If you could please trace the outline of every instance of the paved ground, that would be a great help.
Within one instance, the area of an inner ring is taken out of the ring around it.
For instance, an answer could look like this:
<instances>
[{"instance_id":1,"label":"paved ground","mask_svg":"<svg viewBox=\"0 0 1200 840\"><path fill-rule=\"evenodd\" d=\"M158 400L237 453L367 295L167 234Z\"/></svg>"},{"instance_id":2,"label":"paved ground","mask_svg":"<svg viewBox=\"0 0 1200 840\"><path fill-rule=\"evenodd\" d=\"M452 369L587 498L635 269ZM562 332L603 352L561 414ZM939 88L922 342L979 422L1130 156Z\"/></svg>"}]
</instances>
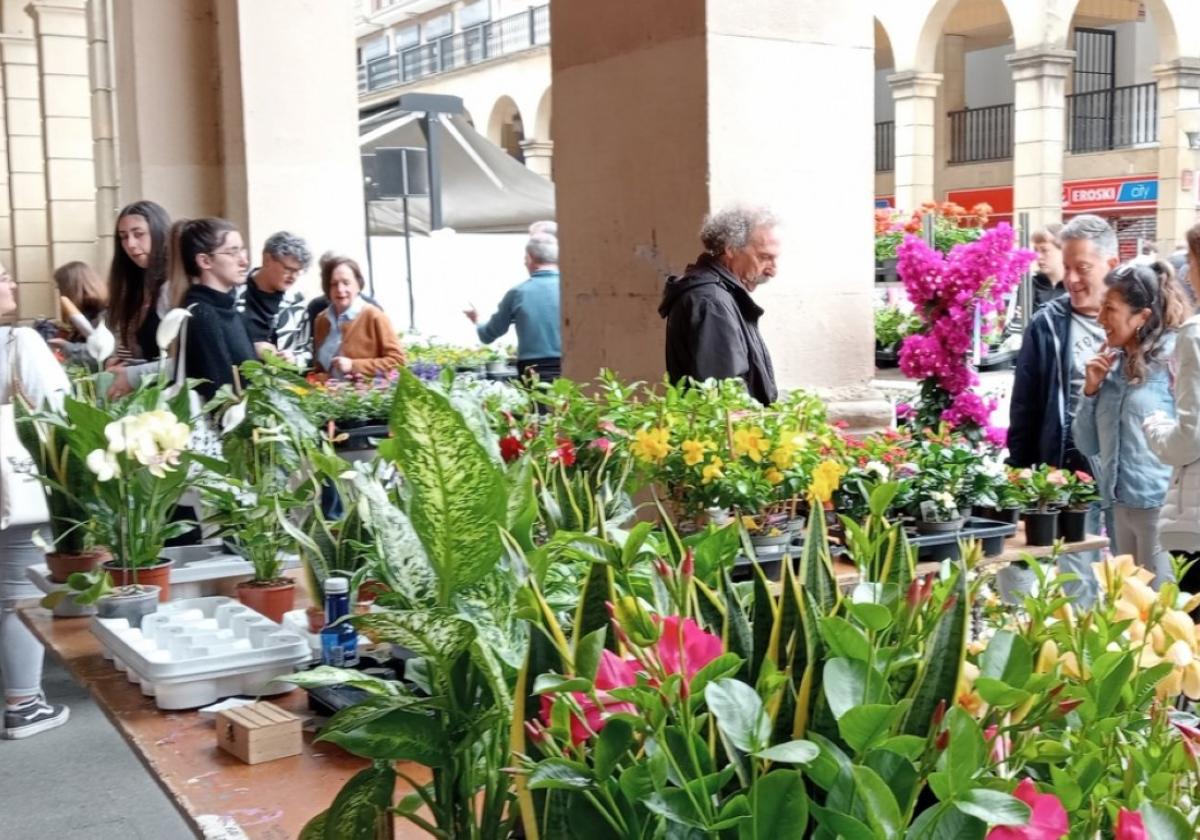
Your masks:
<instances>
[{"instance_id":1,"label":"paved ground","mask_svg":"<svg viewBox=\"0 0 1200 840\"><path fill-rule=\"evenodd\" d=\"M194 836L168 799L85 691L51 657L47 657L44 690L50 700L71 706L71 720L63 727L20 741L0 740L0 836L5 840L188 840Z\"/></svg>"}]
</instances>

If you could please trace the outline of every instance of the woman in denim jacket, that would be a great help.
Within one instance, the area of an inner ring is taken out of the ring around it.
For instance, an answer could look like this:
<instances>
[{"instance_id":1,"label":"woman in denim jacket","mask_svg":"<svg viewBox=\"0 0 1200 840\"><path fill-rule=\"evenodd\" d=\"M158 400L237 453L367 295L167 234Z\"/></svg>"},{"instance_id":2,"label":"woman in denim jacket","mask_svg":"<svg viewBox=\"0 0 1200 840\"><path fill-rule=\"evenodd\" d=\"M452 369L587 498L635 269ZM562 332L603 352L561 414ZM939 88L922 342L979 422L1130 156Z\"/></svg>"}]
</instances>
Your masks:
<instances>
[{"instance_id":1,"label":"woman in denim jacket","mask_svg":"<svg viewBox=\"0 0 1200 840\"><path fill-rule=\"evenodd\" d=\"M1132 554L1139 565L1155 573L1155 588L1171 578L1170 560L1158 540L1158 519L1172 472L1149 450L1142 422L1157 411L1174 416L1169 359L1174 347L1176 331L1188 315L1184 295L1169 265L1160 261L1150 264L1125 264L1113 270L1105 279L1107 290L1098 319L1106 334L1106 342L1086 366L1084 385L1077 408L1073 434L1079 451L1098 462L1097 478L1104 505L1111 507L1115 533L1109 535L1115 553Z\"/></svg>"}]
</instances>

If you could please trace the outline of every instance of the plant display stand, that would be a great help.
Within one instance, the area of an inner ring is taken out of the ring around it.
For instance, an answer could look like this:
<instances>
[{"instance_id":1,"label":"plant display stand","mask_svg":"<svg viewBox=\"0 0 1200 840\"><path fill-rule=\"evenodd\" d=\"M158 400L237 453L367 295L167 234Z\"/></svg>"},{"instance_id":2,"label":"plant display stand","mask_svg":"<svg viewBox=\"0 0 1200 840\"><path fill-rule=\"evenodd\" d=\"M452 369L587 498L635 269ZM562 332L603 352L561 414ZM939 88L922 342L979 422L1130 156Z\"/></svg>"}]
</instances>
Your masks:
<instances>
[{"instance_id":1,"label":"plant display stand","mask_svg":"<svg viewBox=\"0 0 1200 840\"><path fill-rule=\"evenodd\" d=\"M269 696L288 692L294 687L272 680L296 670L312 658L308 641L228 597L209 597L171 602L143 620L141 628L131 628L125 620L93 618L91 628L118 669L126 672L130 682L140 684L143 694L154 697L159 709L183 709L200 707L232 695Z\"/></svg>"}]
</instances>

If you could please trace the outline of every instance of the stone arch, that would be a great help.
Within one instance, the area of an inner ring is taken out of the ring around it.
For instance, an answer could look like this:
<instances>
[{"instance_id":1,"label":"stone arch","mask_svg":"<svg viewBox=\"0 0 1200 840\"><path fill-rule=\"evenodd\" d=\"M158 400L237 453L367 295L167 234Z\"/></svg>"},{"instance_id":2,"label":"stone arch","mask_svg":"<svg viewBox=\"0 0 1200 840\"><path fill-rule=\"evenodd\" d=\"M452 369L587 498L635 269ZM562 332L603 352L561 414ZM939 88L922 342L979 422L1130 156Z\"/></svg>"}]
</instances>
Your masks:
<instances>
[{"instance_id":1,"label":"stone arch","mask_svg":"<svg viewBox=\"0 0 1200 840\"><path fill-rule=\"evenodd\" d=\"M539 140L552 140L551 129L552 125L551 118L552 109L551 90L548 86L540 99L535 112L534 133L533 137Z\"/></svg>"},{"instance_id":2,"label":"stone arch","mask_svg":"<svg viewBox=\"0 0 1200 840\"><path fill-rule=\"evenodd\" d=\"M520 110L513 98L504 94L497 100L492 109L488 124L487 137L516 159L523 162L524 155L519 143L525 139L524 124Z\"/></svg>"},{"instance_id":3,"label":"stone arch","mask_svg":"<svg viewBox=\"0 0 1200 840\"><path fill-rule=\"evenodd\" d=\"M1180 26L1179 13L1184 13L1182 4L1176 4L1168 0L1144 0L1145 6L1155 26L1160 63L1170 61L1181 56L1179 34ZM1067 0L1065 14L1056 17L1053 21L1055 25L1052 33L1054 45L1069 46L1068 40L1080 0ZM1200 25L1200 14L1193 13L1196 25Z\"/></svg>"},{"instance_id":4,"label":"stone arch","mask_svg":"<svg viewBox=\"0 0 1200 840\"><path fill-rule=\"evenodd\" d=\"M1021 3L1028 0L934 0L912 44L912 53L905 55L897 54L897 70L915 70L919 72L935 72L936 68L938 45L943 34L948 20L957 7L968 2L975 4L972 8L997 7L1003 9L1013 40L1015 50L1031 44L1023 44L1015 22L1030 19L1027 6L1023 17Z\"/></svg>"}]
</instances>

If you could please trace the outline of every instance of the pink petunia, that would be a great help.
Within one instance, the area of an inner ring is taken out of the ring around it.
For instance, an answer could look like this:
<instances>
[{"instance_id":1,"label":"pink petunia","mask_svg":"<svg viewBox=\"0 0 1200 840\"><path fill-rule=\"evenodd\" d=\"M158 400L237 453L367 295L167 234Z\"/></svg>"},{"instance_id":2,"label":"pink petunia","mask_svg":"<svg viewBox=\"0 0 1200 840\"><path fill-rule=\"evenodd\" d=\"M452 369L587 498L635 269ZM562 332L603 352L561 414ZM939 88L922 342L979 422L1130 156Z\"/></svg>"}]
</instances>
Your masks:
<instances>
[{"instance_id":1,"label":"pink petunia","mask_svg":"<svg viewBox=\"0 0 1200 840\"><path fill-rule=\"evenodd\" d=\"M1019 826L996 826L987 835L986 840L1058 840L1069 832L1069 824L1066 812L1058 798L1052 794L1039 794L1034 782L1027 778L1022 780L1012 794L1031 807L1032 814L1027 824Z\"/></svg>"}]
</instances>

